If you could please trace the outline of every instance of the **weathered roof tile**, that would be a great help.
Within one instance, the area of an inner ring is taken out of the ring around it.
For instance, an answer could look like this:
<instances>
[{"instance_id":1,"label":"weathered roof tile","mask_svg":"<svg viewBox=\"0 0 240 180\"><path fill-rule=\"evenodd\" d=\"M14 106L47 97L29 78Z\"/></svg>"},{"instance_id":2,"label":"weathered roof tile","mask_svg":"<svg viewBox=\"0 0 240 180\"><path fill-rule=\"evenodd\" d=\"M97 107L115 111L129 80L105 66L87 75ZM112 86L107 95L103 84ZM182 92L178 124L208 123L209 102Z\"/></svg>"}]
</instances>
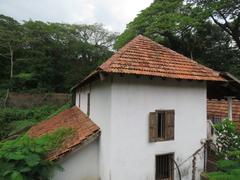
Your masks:
<instances>
[{"instance_id":1,"label":"weathered roof tile","mask_svg":"<svg viewBox=\"0 0 240 180\"><path fill-rule=\"evenodd\" d=\"M141 75L156 76L170 78L183 79L196 80L219 81L224 81L224 79L220 76L218 72L199 64L196 62L178 53L155 42L141 35L139 35L117 52L109 59L99 67L103 72L113 73L117 73L134 74Z\"/></svg>"},{"instance_id":2,"label":"weathered roof tile","mask_svg":"<svg viewBox=\"0 0 240 180\"><path fill-rule=\"evenodd\" d=\"M28 134L32 137L38 137L55 131L59 128L70 128L74 129L74 132L73 137L66 139L63 143L61 147L56 150L52 151L54 152L49 153L48 158L50 160L55 160L59 158L61 156L75 148L78 145L88 140L88 138L93 136L97 136L100 134L100 130L98 126L87 117L78 107L74 106L74 107L70 108L45 121L43 121L36 125L31 128L28 132Z\"/></svg>"},{"instance_id":3,"label":"weathered roof tile","mask_svg":"<svg viewBox=\"0 0 240 180\"><path fill-rule=\"evenodd\" d=\"M228 104L227 100L222 100L212 99L207 101L207 113L208 119L210 119L214 117L218 117L222 119L227 117L228 115ZM233 120L238 121L240 121L240 101L238 100L233 100L232 106L233 114Z\"/></svg>"}]
</instances>

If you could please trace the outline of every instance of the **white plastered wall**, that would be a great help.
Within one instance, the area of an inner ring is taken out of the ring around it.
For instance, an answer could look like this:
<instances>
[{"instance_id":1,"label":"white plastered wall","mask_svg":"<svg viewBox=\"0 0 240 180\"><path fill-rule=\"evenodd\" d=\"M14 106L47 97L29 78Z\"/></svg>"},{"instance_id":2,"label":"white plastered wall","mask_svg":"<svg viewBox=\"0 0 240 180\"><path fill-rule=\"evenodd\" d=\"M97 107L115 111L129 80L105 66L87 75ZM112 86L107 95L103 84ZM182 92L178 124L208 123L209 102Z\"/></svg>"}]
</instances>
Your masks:
<instances>
[{"instance_id":1,"label":"white plastered wall","mask_svg":"<svg viewBox=\"0 0 240 180\"><path fill-rule=\"evenodd\" d=\"M98 148L98 140L96 140L87 145L68 154L57 162L64 168L64 171L55 170L54 173L53 180L99 180L99 172L98 163L99 165L98 159L99 161L98 153L99 149Z\"/></svg>"},{"instance_id":2,"label":"white plastered wall","mask_svg":"<svg viewBox=\"0 0 240 180\"><path fill-rule=\"evenodd\" d=\"M155 155L169 153L174 153L176 162L180 164L195 152L201 145L200 141L206 138L207 125L206 116L206 83L193 81L162 80L158 77L151 80L149 78L123 77L114 76L113 81L108 79L102 82L98 81L86 86L81 89L80 107L86 114L87 110L87 93L91 91L90 106L90 117L101 129L101 135L99 145L99 175L102 180L155 180ZM149 143L148 138L148 114L157 109L175 109L175 141L170 141L153 143ZM192 173L192 158L180 166L181 175L183 180L187 180L191 179ZM199 174L203 168L203 150L196 157L196 179L199 179ZM178 179L176 169L175 171L175 180Z\"/></svg>"},{"instance_id":3,"label":"white plastered wall","mask_svg":"<svg viewBox=\"0 0 240 180\"><path fill-rule=\"evenodd\" d=\"M87 95L89 91L90 93L90 118L100 127L101 131L101 133L99 145L99 172L101 179L102 180L109 179L110 175L110 129L111 121L110 123L111 105L111 80L109 79L104 80L106 81L98 81L81 88L80 101L80 109L85 113L87 113Z\"/></svg>"},{"instance_id":4,"label":"white plastered wall","mask_svg":"<svg viewBox=\"0 0 240 180\"><path fill-rule=\"evenodd\" d=\"M155 180L155 155L169 153L174 153L175 159L178 164L182 163L186 159L202 146L200 140L206 138L207 123L206 118L206 84L203 82L188 81L162 80L157 79L151 80L147 78L138 78L121 77L115 78L112 85L111 112L111 180ZM172 141L150 143L148 139L148 117L149 113L157 109L175 109L175 139ZM181 175L183 180L187 180L191 179L192 173L192 157L187 162L180 166ZM203 150L197 157L196 179L199 179L199 174L203 168ZM175 171L175 180L178 179L176 169Z\"/></svg>"}]
</instances>

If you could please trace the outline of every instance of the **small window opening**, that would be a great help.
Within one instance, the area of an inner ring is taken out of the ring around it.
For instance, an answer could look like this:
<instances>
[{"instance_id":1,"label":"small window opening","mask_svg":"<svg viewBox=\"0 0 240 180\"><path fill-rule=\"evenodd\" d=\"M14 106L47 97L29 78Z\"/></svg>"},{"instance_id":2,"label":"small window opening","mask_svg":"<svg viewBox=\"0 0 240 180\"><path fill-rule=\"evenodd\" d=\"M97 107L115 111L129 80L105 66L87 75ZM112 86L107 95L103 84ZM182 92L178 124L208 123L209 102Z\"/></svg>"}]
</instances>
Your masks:
<instances>
[{"instance_id":1,"label":"small window opening","mask_svg":"<svg viewBox=\"0 0 240 180\"><path fill-rule=\"evenodd\" d=\"M149 140L150 142L165 141L170 140L174 140L174 110L157 110L154 112L150 112L149 115Z\"/></svg>"},{"instance_id":2,"label":"small window opening","mask_svg":"<svg viewBox=\"0 0 240 180\"><path fill-rule=\"evenodd\" d=\"M216 124L221 122L222 121L220 116L213 116L212 119L211 119L213 124Z\"/></svg>"},{"instance_id":3,"label":"small window opening","mask_svg":"<svg viewBox=\"0 0 240 180\"><path fill-rule=\"evenodd\" d=\"M165 113L163 112L159 112L158 115L158 123L157 121L158 125L158 138L164 139L165 137Z\"/></svg>"},{"instance_id":4,"label":"small window opening","mask_svg":"<svg viewBox=\"0 0 240 180\"><path fill-rule=\"evenodd\" d=\"M174 175L173 172L174 172L173 170L174 166L173 161L173 154L168 154L164 155L157 155L156 158L156 180L173 180Z\"/></svg>"}]
</instances>

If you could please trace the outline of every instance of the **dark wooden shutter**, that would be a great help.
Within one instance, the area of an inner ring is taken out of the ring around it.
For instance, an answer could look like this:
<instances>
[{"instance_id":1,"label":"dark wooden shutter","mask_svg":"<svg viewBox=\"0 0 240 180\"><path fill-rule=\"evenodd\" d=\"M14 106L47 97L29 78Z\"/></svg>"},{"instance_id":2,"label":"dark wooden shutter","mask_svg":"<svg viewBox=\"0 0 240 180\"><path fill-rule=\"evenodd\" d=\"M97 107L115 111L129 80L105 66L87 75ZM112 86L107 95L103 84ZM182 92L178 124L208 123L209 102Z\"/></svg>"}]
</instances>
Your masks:
<instances>
[{"instance_id":1,"label":"dark wooden shutter","mask_svg":"<svg viewBox=\"0 0 240 180\"><path fill-rule=\"evenodd\" d=\"M157 132L158 134L157 127L157 113L155 112L150 112L149 117L149 141L151 142L155 142L157 139Z\"/></svg>"},{"instance_id":2,"label":"dark wooden shutter","mask_svg":"<svg viewBox=\"0 0 240 180\"><path fill-rule=\"evenodd\" d=\"M168 140L173 140L174 138L174 123L175 115L174 110L168 110L166 111L165 112L165 134L166 132L165 136L166 134L165 139Z\"/></svg>"}]
</instances>

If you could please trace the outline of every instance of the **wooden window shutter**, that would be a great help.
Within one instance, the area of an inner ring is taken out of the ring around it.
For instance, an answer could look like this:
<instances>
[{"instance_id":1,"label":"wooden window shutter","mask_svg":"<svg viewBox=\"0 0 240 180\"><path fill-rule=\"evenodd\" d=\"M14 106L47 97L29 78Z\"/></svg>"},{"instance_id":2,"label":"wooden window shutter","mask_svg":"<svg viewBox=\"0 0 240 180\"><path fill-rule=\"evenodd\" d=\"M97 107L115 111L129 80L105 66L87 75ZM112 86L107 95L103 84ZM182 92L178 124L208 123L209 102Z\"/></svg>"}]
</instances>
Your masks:
<instances>
[{"instance_id":1,"label":"wooden window shutter","mask_svg":"<svg viewBox=\"0 0 240 180\"><path fill-rule=\"evenodd\" d=\"M166 111L165 112L165 131L166 135L165 133L166 137L165 135L166 140L173 140L174 138L174 125L175 121L174 123L175 115L174 110L168 110Z\"/></svg>"},{"instance_id":2,"label":"wooden window shutter","mask_svg":"<svg viewBox=\"0 0 240 180\"><path fill-rule=\"evenodd\" d=\"M151 142L155 142L157 139L157 135L158 137L157 132L158 134L157 125L157 113L155 112L150 112L149 117L149 141Z\"/></svg>"}]
</instances>

